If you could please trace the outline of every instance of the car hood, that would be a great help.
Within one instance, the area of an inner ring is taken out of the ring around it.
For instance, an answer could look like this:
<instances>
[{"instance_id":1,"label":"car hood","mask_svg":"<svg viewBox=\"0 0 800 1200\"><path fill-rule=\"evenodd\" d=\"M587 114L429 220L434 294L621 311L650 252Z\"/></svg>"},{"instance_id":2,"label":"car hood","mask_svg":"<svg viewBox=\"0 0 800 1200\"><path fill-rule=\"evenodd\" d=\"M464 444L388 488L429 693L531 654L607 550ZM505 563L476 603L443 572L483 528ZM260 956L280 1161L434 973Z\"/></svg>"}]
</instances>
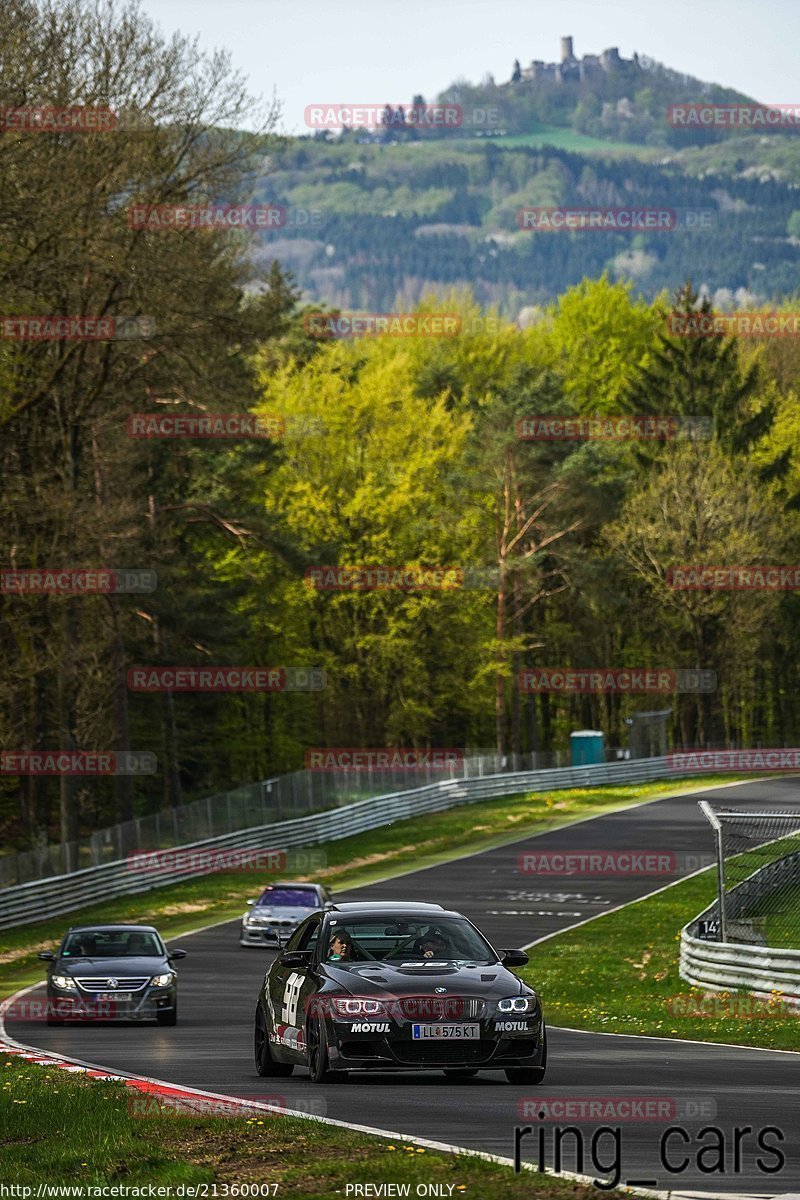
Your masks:
<instances>
[{"instance_id":1,"label":"car hood","mask_svg":"<svg viewBox=\"0 0 800 1200\"><path fill-rule=\"evenodd\" d=\"M375 963L359 963L345 967L330 963L323 964L323 973L343 990L355 995L379 995L384 992L394 996L416 996L434 993L436 988L446 989L441 994L501 999L531 990L501 964L479 964L472 966L416 961L409 959L399 964Z\"/></svg>"},{"instance_id":2,"label":"car hood","mask_svg":"<svg viewBox=\"0 0 800 1200\"><path fill-rule=\"evenodd\" d=\"M92 958L70 958L66 961L60 961L55 964L54 973L80 977L99 978L120 978L161 974L168 969L174 970L164 956L148 956L136 957L126 956L119 958L108 957Z\"/></svg>"}]
</instances>

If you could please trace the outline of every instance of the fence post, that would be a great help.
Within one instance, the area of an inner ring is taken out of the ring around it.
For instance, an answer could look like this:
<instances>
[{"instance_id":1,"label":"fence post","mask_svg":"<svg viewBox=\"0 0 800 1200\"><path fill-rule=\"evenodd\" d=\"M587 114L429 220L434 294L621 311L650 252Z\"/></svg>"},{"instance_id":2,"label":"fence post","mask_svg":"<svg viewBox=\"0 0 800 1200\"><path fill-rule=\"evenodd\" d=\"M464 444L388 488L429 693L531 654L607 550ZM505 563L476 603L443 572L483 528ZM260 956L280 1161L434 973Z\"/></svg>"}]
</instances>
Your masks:
<instances>
[{"instance_id":1,"label":"fence post","mask_svg":"<svg viewBox=\"0 0 800 1200\"><path fill-rule=\"evenodd\" d=\"M717 855L718 898L719 924L719 934L718 941L727 942L727 930L725 906L725 868L722 825L710 804L706 801L699 801L699 806L714 830Z\"/></svg>"}]
</instances>

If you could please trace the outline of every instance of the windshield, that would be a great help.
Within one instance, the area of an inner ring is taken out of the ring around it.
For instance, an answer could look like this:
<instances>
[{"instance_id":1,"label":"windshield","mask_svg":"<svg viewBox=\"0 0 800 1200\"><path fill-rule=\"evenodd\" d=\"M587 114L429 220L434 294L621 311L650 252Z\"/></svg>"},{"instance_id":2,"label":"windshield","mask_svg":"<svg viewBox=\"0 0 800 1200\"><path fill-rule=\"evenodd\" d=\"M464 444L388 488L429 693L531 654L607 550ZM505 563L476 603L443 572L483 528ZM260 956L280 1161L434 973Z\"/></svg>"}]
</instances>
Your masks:
<instances>
[{"instance_id":1,"label":"windshield","mask_svg":"<svg viewBox=\"0 0 800 1200\"><path fill-rule=\"evenodd\" d=\"M161 957L165 952L157 935L151 932L114 930L113 931L77 932L70 934L66 940L62 952L62 958L70 957L109 958L142 956Z\"/></svg>"},{"instance_id":2,"label":"windshield","mask_svg":"<svg viewBox=\"0 0 800 1200\"><path fill-rule=\"evenodd\" d=\"M264 905L280 907L293 907L318 908L318 900L316 892L312 889L271 887L266 889L257 901L258 906Z\"/></svg>"},{"instance_id":3,"label":"windshield","mask_svg":"<svg viewBox=\"0 0 800 1200\"><path fill-rule=\"evenodd\" d=\"M333 918L328 927L328 945L324 956L327 961L342 962L386 961L398 966L408 963L460 962L497 963L497 956L486 941L466 920L457 918L394 918L390 915L380 918Z\"/></svg>"}]
</instances>

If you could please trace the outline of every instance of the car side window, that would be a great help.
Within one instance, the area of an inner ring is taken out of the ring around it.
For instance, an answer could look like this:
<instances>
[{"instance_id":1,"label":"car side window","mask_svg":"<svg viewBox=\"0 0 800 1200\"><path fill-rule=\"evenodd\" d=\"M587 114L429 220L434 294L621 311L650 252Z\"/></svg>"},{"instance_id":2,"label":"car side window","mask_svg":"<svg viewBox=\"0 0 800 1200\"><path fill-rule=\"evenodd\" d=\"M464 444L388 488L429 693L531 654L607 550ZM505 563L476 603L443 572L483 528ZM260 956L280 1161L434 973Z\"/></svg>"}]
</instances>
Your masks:
<instances>
[{"instance_id":1,"label":"car side window","mask_svg":"<svg viewBox=\"0 0 800 1200\"><path fill-rule=\"evenodd\" d=\"M308 930L308 924L304 922L297 928L287 941L285 949L289 952L297 950L301 948L300 944L305 935Z\"/></svg>"},{"instance_id":2,"label":"car side window","mask_svg":"<svg viewBox=\"0 0 800 1200\"><path fill-rule=\"evenodd\" d=\"M302 930L301 935L296 946L291 948L304 951L307 950L314 951L318 943L321 922L319 920L309 921L307 926Z\"/></svg>"}]
</instances>

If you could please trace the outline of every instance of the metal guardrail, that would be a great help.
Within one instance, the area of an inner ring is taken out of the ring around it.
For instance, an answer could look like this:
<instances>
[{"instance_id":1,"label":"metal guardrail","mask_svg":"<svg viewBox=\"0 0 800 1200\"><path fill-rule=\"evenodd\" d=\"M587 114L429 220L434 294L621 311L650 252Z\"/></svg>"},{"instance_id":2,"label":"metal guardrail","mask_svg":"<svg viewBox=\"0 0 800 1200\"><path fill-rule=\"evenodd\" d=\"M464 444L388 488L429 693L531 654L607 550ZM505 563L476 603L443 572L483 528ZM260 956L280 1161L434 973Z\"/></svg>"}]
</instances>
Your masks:
<instances>
[{"instance_id":1,"label":"metal guardrail","mask_svg":"<svg viewBox=\"0 0 800 1200\"><path fill-rule=\"evenodd\" d=\"M370 798L339 808L295 819L251 828L174 848L185 858L193 851L198 861L204 852L230 850L277 850L312 846L372 830L423 813L439 811L465 804L515 794L601 785L605 783L632 783L672 777L678 774L665 757L615 763L512 773L477 778L448 780L411 790ZM83 906L127 895L133 895L209 873L207 863L195 862L156 872L136 867L133 861L124 859L60 876L0 889L0 929L29 924L48 917L65 914Z\"/></svg>"},{"instance_id":2,"label":"metal guardrail","mask_svg":"<svg viewBox=\"0 0 800 1200\"><path fill-rule=\"evenodd\" d=\"M681 930L679 969L681 977L690 983L711 991L741 989L765 996L779 990L787 999L800 1001L800 949L782 949L746 942L710 941L697 937L701 920L719 920L719 903L715 901ZM800 853L793 852L761 867L730 892L726 898L726 914L729 929L752 908L753 904L770 893L797 881L800 870Z\"/></svg>"},{"instance_id":3,"label":"metal guardrail","mask_svg":"<svg viewBox=\"0 0 800 1200\"><path fill-rule=\"evenodd\" d=\"M800 950L782 950L746 944L704 941L690 934L688 925L681 931L680 976L691 984L712 991L745 989L758 995L767 996L776 991L800 1002Z\"/></svg>"},{"instance_id":4,"label":"metal guardrail","mask_svg":"<svg viewBox=\"0 0 800 1200\"><path fill-rule=\"evenodd\" d=\"M461 762L442 766L428 765L413 772L398 769L371 767L356 771L324 771L302 770L256 782L100 829L77 841L42 845L30 850L0 855L0 889L121 860L135 849L166 849L222 836L243 829L296 818L382 795L395 793L446 780L561 767L569 753L561 750L504 756L477 749L465 754ZM606 752L610 757L621 752L610 748Z\"/></svg>"}]
</instances>

